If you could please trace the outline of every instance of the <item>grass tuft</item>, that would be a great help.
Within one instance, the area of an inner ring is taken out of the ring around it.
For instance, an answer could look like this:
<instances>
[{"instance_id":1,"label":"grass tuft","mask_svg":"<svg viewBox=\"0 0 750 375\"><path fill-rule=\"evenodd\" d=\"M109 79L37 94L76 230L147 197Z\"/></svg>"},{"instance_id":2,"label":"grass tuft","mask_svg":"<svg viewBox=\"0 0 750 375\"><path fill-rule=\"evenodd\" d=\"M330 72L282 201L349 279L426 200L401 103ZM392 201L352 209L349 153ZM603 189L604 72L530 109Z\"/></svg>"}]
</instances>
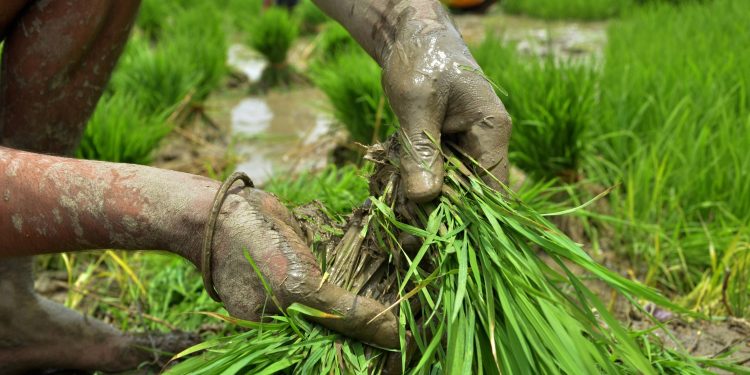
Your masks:
<instances>
[{"instance_id":1,"label":"grass tuft","mask_svg":"<svg viewBox=\"0 0 750 375\"><path fill-rule=\"evenodd\" d=\"M249 44L266 58L269 64L264 71L261 78L261 87L270 87L289 84L293 77L293 71L287 62L288 52L298 35L298 27L284 8L272 7L263 12L259 18L254 21L249 36Z\"/></svg>"},{"instance_id":2,"label":"grass tuft","mask_svg":"<svg viewBox=\"0 0 750 375\"><path fill-rule=\"evenodd\" d=\"M99 103L85 130L80 144L76 152L76 157L96 160L142 164L150 164L152 152L166 135L172 130L166 119L166 115L156 115L150 114L133 98L126 95L115 95L102 98Z\"/></svg>"},{"instance_id":3,"label":"grass tuft","mask_svg":"<svg viewBox=\"0 0 750 375\"><path fill-rule=\"evenodd\" d=\"M315 66L310 74L315 84L325 93L333 107L333 114L337 121L345 127L354 141L364 144L370 144L384 139L389 135L394 133L397 127L397 118L388 104L383 91L380 80L380 68L365 52L350 52L341 54L325 63Z\"/></svg>"},{"instance_id":4,"label":"grass tuft","mask_svg":"<svg viewBox=\"0 0 750 375\"><path fill-rule=\"evenodd\" d=\"M567 182L580 180L580 170L591 140L595 90L598 75L589 62L570 59L556 59L553 55L541 60L520 55L512 44L506 44L490 33L482 43L471 50L489 80L497 84L497 91L513 120L513 134L510 147L510 160L532 177L539 180L549 180L557 178Z\"/></svg>"},{"instance_id":5,"label":"grass tuft","mask_svg":"<svg viewBox=\"0 0 750 375\"><path fill-rule=\"evenodd\" d=\"M303 205L317 200L334 213L341 215L351 213L352 208L361 204L369 196L368 183L365 177L367 169L360 169L353 165L347 165L340 167L331 164L321 171L309 172L304 172L293 178L286 176L275 176L264 184L264 189L278 195L290 208Z\"/></svg>"}]
</instances>

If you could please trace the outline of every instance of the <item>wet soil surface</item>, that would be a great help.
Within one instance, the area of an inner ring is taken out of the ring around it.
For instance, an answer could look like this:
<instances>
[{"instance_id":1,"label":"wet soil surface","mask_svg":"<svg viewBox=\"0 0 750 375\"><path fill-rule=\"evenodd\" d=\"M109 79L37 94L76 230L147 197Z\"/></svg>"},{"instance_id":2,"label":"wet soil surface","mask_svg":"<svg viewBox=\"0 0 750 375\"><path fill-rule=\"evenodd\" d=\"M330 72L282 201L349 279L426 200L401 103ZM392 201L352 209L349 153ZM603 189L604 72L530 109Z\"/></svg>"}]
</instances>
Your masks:
<instances>
[{"instance_id":1,"label":"wet soil surface","mask_svg":"<svg viewBox=\"0 0 750 375\"><path fill-rule=\"evenodd\" d=\"M556 56L589 56L600 57L606 41L606 22L588 22L548 21L519 16L512 16L503 13L495 6L486 15L470 14L454 15L454 20L464 38L469 45L480 43L487 33L492 33L509 42L515 43L518 49L522 52L543 57L551 52Z\"/></svg>"}]
</instances>

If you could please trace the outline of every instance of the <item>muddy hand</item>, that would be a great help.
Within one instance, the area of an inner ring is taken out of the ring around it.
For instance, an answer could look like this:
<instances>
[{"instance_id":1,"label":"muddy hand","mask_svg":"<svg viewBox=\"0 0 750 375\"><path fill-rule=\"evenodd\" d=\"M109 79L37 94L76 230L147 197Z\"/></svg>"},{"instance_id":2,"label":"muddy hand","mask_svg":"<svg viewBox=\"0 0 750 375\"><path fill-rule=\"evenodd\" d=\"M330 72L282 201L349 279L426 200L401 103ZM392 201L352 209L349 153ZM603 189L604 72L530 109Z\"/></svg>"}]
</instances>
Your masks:
<instances>
[{"instance_id":1,"label":"muddy hand","mask_svg":"<svg viewBox=\"0 0 750 375\"><path fill-rule=\"evenodd\" d=\"M476 160L499 180L505 182L507 178L507 150L511 129L510 119L503 105L486 79L453 25L436 9L438 20L422 19L405 22L399 30L390 52L383 64L383 85L390 102L401 123L402 146L401 167L406 179L406 191L408 198L418 202L428 201L436 197L441 189L443 177L443 159L435 146L447 138ZM495 179L485 175L485 181L498 188Z\"/></svg>"},{"instance_id":2,"label":"muddy hand","mask_svg":"<svg viewBox=\"0 0 750 375\"><path fill-rule=\"evenodd\" d=\"M264 314L271 314L296 302L331 314L340 315L339 319L311 318L323 325L349 336L380 347L397 348L399 344L397 322L394 315L388 312L369 322L386 308L372 299L353 295L340 288L323 282L315 258L301 239L301 232L286 208L274 196L259 190L248 188L238 192L236 188L225 202L216 227L212 259L214 285L227 310L236 317L257 321ZM268 298L261 281L243 254L247 250L273 291L276 301Z\"/></svg>"}]
</instances>

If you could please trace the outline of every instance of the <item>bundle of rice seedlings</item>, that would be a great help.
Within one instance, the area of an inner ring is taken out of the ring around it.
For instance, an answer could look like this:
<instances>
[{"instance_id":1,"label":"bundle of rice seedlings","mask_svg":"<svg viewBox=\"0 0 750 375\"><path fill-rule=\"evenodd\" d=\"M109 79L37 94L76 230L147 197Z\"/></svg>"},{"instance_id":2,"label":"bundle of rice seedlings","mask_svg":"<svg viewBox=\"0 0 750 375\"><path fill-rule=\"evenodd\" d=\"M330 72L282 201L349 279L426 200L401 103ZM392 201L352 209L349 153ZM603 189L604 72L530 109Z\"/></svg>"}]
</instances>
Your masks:
<instances>
[{"instance_id":1,"label":"bundle of rice seedlings","mask_svg":"<svg viewBox=\"0 0 750 375\"><path fill-rule=\"evenodd\" d=\"M160 141L173 129L167 120L167 113L153 114L145 111L142 105L132 96L125 94L118 95L107 95L100 100L84 132L82 139L76 152L77 157L95 160L142 164L149 164L154 149L158 146Z\"/></svg>"},{"instance_id":2,"label":"bundle of rice seedlings","mask_svg":"<svg viewBox=\"0 0 750 375\"><path fill-rule=\"evenodd\" d=\"M214 89L218 88L222 80L229 72L226 64L228 45L224 16L219 8L211 2L199 2L194 5L189 5L183 10L175 13L172 23L165 27L158 47L164 49L166 54L174 58L173 64L184 64L197 75L197 82L192 91L191 102L197 105L203 102Z\"/></svg>"},{"instance_id":3,"label":"bundle of rice seedlings","mask_svg":"<svg viewBox=\"0 0 750 375\"><path fill-rule=\"evenodd\" d=\"M566 182L574 182L580 179L582 164L591 153L590 146L595 138L591 131L595 108L596 86L599 75L593 64L570 58L557 57L551 54L546 59L529 58L517 53L515 46L490 33L480 44L471 49L486 76L492 81L502 83L502 88L495 86L514 122L513 136L510 147L510 160L531 177L538 180L560 179Z\"/></svg>"},{"instance_id":4,"label":"bundle of rice seedlings","mask_svg":"<svg viewBox=\"0 0 750 375\"><path fill-rule=\"evenodd\" d=\"M281 8L271 7L261 14L253 23L249 38L249 45L262 54L268 60L268 66L264 69L260 81L261 88L267 88L282 85L288 85L293 77L293 70L287 62L287 54L298 34L298 28L289 15L287 11Z\"/></svg>"},{"instance_id":5,"label":"bundle of rice seedlings","mask_svg":"<svg viewBox=\"0 0 750 375\"><path fill-rule=\"evenodd\" d=\"M718 360L693 358L671 350L656 350L645 333L632 333L623 327L584 283L572 265L632 300L643 298L670 308L679 309L657 292L601 266L537 212L509 192L507 196L490 188L474 174L473 162L463 162L454 156L446 156L445 189L436 203L413 206L402 197L397 166L390 162L398 159L398 144L390 143L369 155L381 164L371 179L372 196L367 205L355 213L346 232L336 245L314 246L329 281L388 304L399 316L401 345L413 352L412 361L403 355L399 363L409 374L525 374L676 373L708 373L700 366L714 366L739 373L743 368ZM169 370L175 374L271 374L275 373L380 374L393 359L392 354L363 345L304 321L300 316L324 314L295 303L283 316L272 316L265 322L245 322L218 316L248 330L235 336L214 338L176 355L176 359L202 351ZM402 248L400 231L419 238L420 245Z\"/></svg>"},{"instance_id":6,"label":"bundle of rice seedlings","mask_svg":"<svg viewBox=\"0 0 750 375\"><path fill-rule=\"evenodd\" d=\"M201 77L183 58L184 53L176 49L152 47L149 41L142 37L134 37L129 42L117 68L114 72L108 87L109 91L116 95L125 95L130 97L141 105L145 113L157 113L176 110L185 99L193 92Z\"/></svg>"},{"instance_id":7,"label":"bundle of rice seedlings","mask_svg":"<svg viewBox=\"0 0 750 375\"><path fill-rule=\"evenodd\" d=\"M331 20L318 6L314 4L312 0L301 0L295 7L293 11L293 15L299 24L301 32L308 34L312 34L317 32L319 26Z\"/></svg>"},{"instance_id":8,"label":"bundle of rice seedlings","mask_svg":"<svg viewBox=\"0 0 750 375\"><path fill-rule=\"evenodd\" d=\"M343 54L353 52L365 52L343 26L337 22L329 22L323 26L323 31L315 41L315 57L319 60L317 64L324 64L331 60Z\"/></svg>"},{"instance_id":9,"label":"bundle of rice seedlings","mask_svg":"<svg viewBox=\"0 0 750 375\"><path fill-rule=\"evenodd\" d=\"M323 64L316 64L310 73L311 77L315 84L325 93L333 107L333 114L336 120L345 127L353 141L368 145L384 140L388 135L393 134L397 127L397 118L388 104L384 94L380 80L380 67L361 49L357 51L340 53L334 58L328 60Z\"/></svg>"}]
</instances>

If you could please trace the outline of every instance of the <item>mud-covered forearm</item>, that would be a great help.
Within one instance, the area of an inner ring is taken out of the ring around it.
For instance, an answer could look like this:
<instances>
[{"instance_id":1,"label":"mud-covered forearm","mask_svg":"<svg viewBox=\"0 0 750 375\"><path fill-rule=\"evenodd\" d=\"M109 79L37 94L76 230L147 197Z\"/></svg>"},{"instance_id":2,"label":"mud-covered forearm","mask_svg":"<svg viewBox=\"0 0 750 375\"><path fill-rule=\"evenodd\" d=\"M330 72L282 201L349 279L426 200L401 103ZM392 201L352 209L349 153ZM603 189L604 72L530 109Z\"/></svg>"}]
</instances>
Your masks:
<instances>
[{"instance_id":1,"label":"mud-covered forearm","mask_svg":"<svg viewBox=\"0 0 750 375\"><path fill-rule=\"evenodd\" d=\"M403 39L402 33L421 34L447 29L453 29L453 25L442 5L436 0L313 0L317 5L330 16L340 22L374 59L382 66L390 54L397 48L398 40Z\"/></svg>"},{"instance_id":2,"label":"mud-covered forearm","mask_svg":"<svg viewBox=\"0 0 750 375\"><path fill-rule=\"evenodd\" d=\"M31 153L0 147L0 253L0 257L107 248L130 249L149 249L173 251L196 263L202 227L218 183L210 179L183 173L142 166L81 160Z\"/></svg>"}]
</instances>

